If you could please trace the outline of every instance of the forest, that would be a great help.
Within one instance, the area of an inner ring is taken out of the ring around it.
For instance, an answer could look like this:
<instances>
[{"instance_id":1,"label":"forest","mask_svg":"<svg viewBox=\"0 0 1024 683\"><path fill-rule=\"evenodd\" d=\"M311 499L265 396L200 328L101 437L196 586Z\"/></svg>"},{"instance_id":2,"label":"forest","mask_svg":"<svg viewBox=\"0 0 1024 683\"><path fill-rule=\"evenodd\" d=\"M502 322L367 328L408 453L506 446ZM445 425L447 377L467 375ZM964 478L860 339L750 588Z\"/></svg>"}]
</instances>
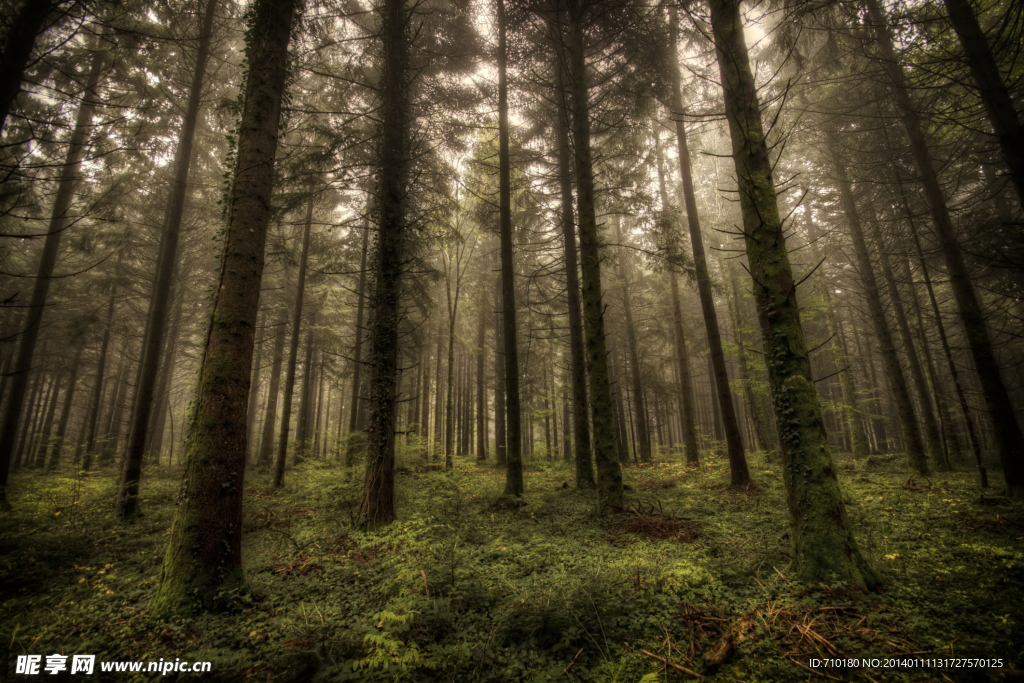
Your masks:
<instances>
[{"instance_id":1,"label":"forest","mask_svg":"<svg viewBox=\"0 0 1024 683\"><path fill-rule=\"evenodd\" d=\"M0 680L209 681L1024 681L1024 2L1004 0L0 0Z\"/></svg>"}]
</instances>

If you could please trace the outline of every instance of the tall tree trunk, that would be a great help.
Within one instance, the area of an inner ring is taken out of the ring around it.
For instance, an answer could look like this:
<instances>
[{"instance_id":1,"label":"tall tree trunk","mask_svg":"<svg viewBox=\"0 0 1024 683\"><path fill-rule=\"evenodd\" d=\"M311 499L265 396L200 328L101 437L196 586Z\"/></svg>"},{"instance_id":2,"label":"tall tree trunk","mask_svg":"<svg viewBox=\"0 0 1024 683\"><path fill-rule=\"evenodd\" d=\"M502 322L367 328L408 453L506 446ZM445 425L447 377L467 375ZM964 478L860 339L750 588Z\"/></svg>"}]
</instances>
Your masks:
<instances>
[{"instance_id":1,"label":"tall tree trunk","mask_svg":"<svg viewBox=\"0 0 1024 683\"><path fill-rule=\"evenodd\" d=\"M845 161L840 157L838 136L830 133L827 137L827 143L832 152L836 182L853 243L862 286L879 345L889 385L895 396L897 414L906 445L908 462L918 474L925 475L929 470L923 442L906 379L900 364L881 298L880 288L876 280L852 186L846 175ZM898 294L894 292L894 305Z\"/></svg>"},{"instance_id":2,"label":"tall tree trunk","mask_svg":"<svg viewBox=\"0 0 1024 683\"><path fill-rule=\"evenodd\" d=\"M699 449L697 444L696 425L691 369L686 351L686 338L684 334L681 302L676 265L669 263L670 284L673 310L674 346L680 377L680 416L686 465L695 466L699 465ZM653 121L654 143L657 161L659 184L659 192L663 211L669 210L669 202L665 179L664 163L658 131L658 121ZM671 251L676 248L676 235L670 234L665 236Z\"/></svg>"},{"instance_id":3,"label":"tall tree trunk","mask_svg":"<svg viewBox=\"0 0 1024 683\"><path fill-rule=\"evenodd\" d=\"M243 110L238 129L237 160L228 203L228 214L220 276L214 298L188 431L185 472L157 590L150 607L156 618L224 606L232 593L245 587L241 553L243 483L246 463L246 412L273 183L281 106L288 68L288 44L296 11L297 0L256 0L252 7L247 46L248 65Z\"/></svg>"},{"instance_id":4,"label":"tall tree trunk","mask_svg":"<svg viewBox=\"0 0 1024 683\"><path fill-rule=\"evenodd\" d=\"M589 373L593 434L593 449L597 472L598 507L600 511L621 509L623 505L623 489L621 468L616 451L616 431L608 367L608 356L604 320L604 306L602 293L600 244L595 207L595 193L591 150L590 123L583 16L585 4L582 0L569 0L569 71L572 96L572 123L574 143L578 216L587 360Z\"/></svg>"},{"instance_id":5,"label":"tall tree trunk","mask_svg":"<svg viewBox=\"0 0 1024 683\"><path fill-rule=\"evenodd\" d=\"M362 387L362 360L367 273L367 264L370 229L369 221L370 201L368 200L365 210L366 216L364 220L359 279L357 295L357 314L355 328L355 341L352 360L353 376L351 398L349 410L349 432L345 460L347 468L353 466L357 448L366 442L362 436L357 436L357 432L362 432L366 426L361 419L364 413L361 395Z\"/></svg>"},{"instance_id":6,"label":"tall tree trunk","mask_svg":"<svg viewBox=\"0 0 1024 683\"><path fill-rule=\"evenodd\" d=\"M565 76L565 61L560 54L555 66L558 114L555 127L558 150L558 166L561 207L560 205L567 293L570 355L570 373L572 388L573 434L575 443L575 469L577 489L591 490L595 488L591 450L591 437L587 412L586 361L584 350L583 329L580 307L580 292L575 225L572 202L572 168L569 138L570 121L569 109L566 104Z\"/></svg>"},{"instance_id":7,"label":"tall tree trunk","mask_svg":"<svg viewBox=\"0 0 1024 683\"><path fill-rule=\"evenodd\" d=\"M914 221L910 221L910 228L914 243L919 265L921 269L932 310L941 345L947 364L961 410L979 474L979 481L982 488L988 488L989 484L986 469L983 462L980 442L976 432L969 405L961 383L959 371L952 355L941 314L934 291Z\"/></svg>"},{"instance_id":8,"label":"tall tree trunk","mask_svg":"<svg viewBox=\"0 0 1024 683\"><path fill-rule=\"evenodd\" d=\"M54 470L59 466L63 450L64 442L70 420L76 388L77 381L81 365L82 347L78 347L69 370L69 382L64 397L60 420L50 448L49 457L47 466L49 470Z\"/></svg>"},{"instance_id":9,"label":"tall tree trunk","mask_svg":"<svg viewBox=\"0 0 1024 683\"><path fill-rule=\"evenodd\" d=\"M716 408L724 433L730 466L731 486L737 488L749 485L750 478L731 392L725 357L723 349L696 202L684 119L677 51L678 18L674 4L670 9L672 45L670 64L672 84L673 109L679 158L679 167L698 288L708 341L714 383L713 392L717 398Z\"/></svg>"},{"instance_id":10,"label":"tall tree trunk","mask_svg":"<svg viewBox=\"0 0 1024 683\"><path fill-rule=\"evenodd\" d=\"M733 270L729 275L731 286L733 302L733 314L734 336L737 347L737 354L740 376L757 439L761 448L767 452L776 447L774 436L771 430L768 417L762 408L762 404L754 394L747 357L747 352L742 327L740 300L738 285L739 279L739 274Z\"/></svg>"},{"instance_id":11,"label":"tall tree trunk","mask_svg":"<svg viewBox=\"0 0 1024 683\"><path fill-rule=\"evenodd\" d=\"M19 10L11 22L2 53L0 53L0 135L4 131L7 118L21 90L21 84L36 41L44 29L44 24L55 4L54 0L24 0Z\"/></svg>"},{"instance_id":12,"label":"tall tree trunk","mask_svg":"<svg viewBox=\"0 0 1024 683\"><path fill-rule=\"evenodd\" d=\"M803 581L841 581L862 589L877 589L882 583L861 553L851 531L823 425L801 325L795 285L785 245L759 103L744 36L739 0L710 0L710 14L736 168L745 243L762 330L769 379L779 431L791 525L795 574Z\"/></svg>"},{"instance_id":13,"label":"tall tree trunk","mask_svg":"<svg viewBox=\"0 0 1024 683\"><path fill-rule=\"evenodd\" d=\"M315 380L314 375L315 325L318 312L314 311L311 317L306 333L306 346L303 364L303 376L300 394L300 402L296 426L296 445L293 460L294 465L301 464L308 455L309 447L311 420L314 399L313 390Z\"/></svg>"},{"instance_id":14,"label":"tall tree trunk","mask_svg":"<svg viewBox=\"0 0 1024 683\"><path fill-rule=\"evenodd\" d=\"M504 341L504 319L502 299L502 276L500 266L500 254L495 254L499 260L495 291L495 365L494 369L495 379L495 437L496 441L495 456L496 464L502 467L506 466L507 441L506 426ZM440 367L440 344L439 342L438 366Z\"/></svg>"},{"instance_id":15,"label":"tall tree trunk","mask_svg":"<svg viewBox=\"0 0 1024 683\"><path fill-rule=\"evenodd\" d=\"M1004 473L1007 493L1013 497L1024 497L1024 436L1012 405L991 341L981 304L959 247L956 234L919 120L909 94L902 68L897 58L883 12L877 0L867 0L870 18L900 116L906 131L940 248L944 258L949 279L967 337L992 423Z\"/></svg>"},{"instance_id":16,"label":"tall tree trunk","mask_svg":"<svg viewBox=\"0 0 1024 683\"><path fill-rule=\"evenodd\" d=\"M504 0L497 0L498 47L497 60L499 87L499 197L502 291L503 335L505 361L504 376L506 419L506 451L505 456L506 472L505 497L520 498L524 492L522 465L522 443L518 348L517 343L518 332L516 318L511 209L511 173L509 141L506 35Z\"/></svg>"},{"instance_id":17,"label":"tall tree trunk","mask_svg":"<svg viewBox=\"0 0 1024 683\"><path fill-rule=\"evenodd\" d=\"M170 399L171 386L173 382L175 363L179 349L178 342L182 328L181 321L185 299L184 292L179 289L177 300L163 358L162 367L159 375L160 379L155 395L156 405L150 430L150 443L147 449L158 458L162 452L166 419L171 410Z\"/></svg>"},{"instance_id":18,"label":"tall tree trunk","mask_svg":"<svg viewBox=\"0 0 1024 683\"><path fill-rule=\"evenodd\" d=\"M573 438L574 432L570 430L572 422L575 418L571 416L572 406L570 401L569 388L572 381L570 364L567 364L562 384L562 426L563 436L562 453L564 461L568 463L573 460Z\"/></svg>"},{"instance_id":19,"label":"tall tree trunk","mask_svg":"<svg viewBox=\"0 0 1024 683\"><path fill-rule=\"evenodd\" d=\"M134 410L129 430L125 463L118 493L116 511L117 517L126 518L139 513L138 490L153 402L160 365L160 355L166 331L181 224L184 211L188 177L193 155L193 142L201 102L203 81L208 58L217 0L207 0L201 28L199 44L188 102L173 166L174 180L165 213L164 224L153 283L153 289L141 351Z\"/></svg>"},{"instance_id":20,"label":"tall tree trunk","mask_svg":"<svg viewBox=\"0 0 1024 683\"><path fill-rule=\"evenodd\" d=\"M887 251L878 234L876 220L873 216L869 223L870 238L877 254L877 261L881 268L883 279L889 292L892 310L903 346L911 376L918 399L918 403L925 428L924 433L929 461L940 470L949 470L943 454L941 438L930 396L931 392L925 378L920 359L907 320L906 312L887 255Z\"/></svg>"},{"instance_id":21,"label":"tall tree trunk","mask_svg":"<svg viewBox=\"0 0 1024 683\"><path fill-rule=\"evenodd\" d=\"M421 406L422 410L420 419L419 432L424 441L425 450L424 455L429 460L430 442L430 389L431 363L430 334L431 318L429 314L424 324L424 347L423 354L424 358L423 381L421 392ZM437 334L440 338L441 332L439 327Z\"/></svg>"},{"instance_id":22,"label":"tall tree trunk","mask_svg":"<svg viewBox=\"0 0 1024 683\"><path fill-rule=\"evenodd\" d=\"M92 116L96 107L96 89L106 61L106 52L101 49L98 38L90 63L85 87L63 165L60 170L57 192L40 257L34 284L16 357L0 430L0 510L10 508L6 496L6 489L15 441L21 419L37 341L47 302L49 290L56 264L61 239L69 222L69 214L85 145L92 127Z\"/></svg>"},{"instance_id":23,"label":"tall tree trunk","mask_svg":"<svg viewBox=\"0 0 1024 683\"><path fill-rule=\"evenodd\" d=\"M253 431L258 411L258 402L261 385L263 365L263 351L266 339L264 338L257 342L253 366L247 412L246 438L248 447L247 458L251 455L254 439ZM255 333L263 335L266 328L266 313L260 312ZM249 465L254 463L249 459ZM156 453L157 459L160 453Z\"/></svg>"},{"instance_id":24,"label":"tall tree trunk","mask_svg":"<svg viewBox=\"0 0 1024 683\"><path fill-rule=\"evenodd\" d=\"M484 377L484 367L486 335L486 289L481 288L480 293L476 347L475 354L476 370L476 456L478 461L485 461L487 457L487 446L485 434L486 416L486 408L487 404Z\"/></svg>"},{"instance_id":25,"label":"tall tree trunk","mask_svg":"<svg viewBox=\"0 0 1024 683\"><path fill-rule=\"evenodd\" d=\"M399 298L406 240L410 126L408 16L405 0L383 0L380 35L383 42L381 125L379 184L380 217L375 258L376 285L374 289L370 360L370 413L367 434L367 456L365 494L363 502L364 524L371 529L394 520L394 472L396 380L399 339L398 330L400 313Z\"/></svg>"},{"instance_id":26,"label":"tall tree trunk","mask_svg":"<svg viewBox=\"0 0 1024 683\"><path fill-rule=\"evenodd\" d=\"M274 488L282 487L285 468L291 422L291 414L294 395L299 343L302 319L309 248L311 233L313 205L314 200L312 194L307 201L302 243L296 285L296 296L292 314L292 324L288 362L284 390L281 425L278 440L274 477Z\"/></svg>"},{"instance_id":27,"label":"tall tree trunk","mask_svg":"<svg viewBox=\"0 0 1024 683\"><path fill-rule=\"evenodd\" d=\"M622 300L633 389L634 409L636 420L637 441L639 448L639 458L641 462L647 463L652 461L651 444L649 430L649 420L644 406L640 360L632 311L632 303L629 289L630 285L628 255L623 248L618 263L618 276L622 293ZM617 241L622 244L621 218L616 214L615 219Z\"/></svg>"},{"instance_id":28,"label":"tall tree trunk","mask_svg":"<svg viewBox=\"0 0 1024 683\"><path fill-rule=\"evenodd\" d=\"M1024 128L1018 115L1019 105L1015 106L1008 89L1002 78L992 52L969 0L944 0L951 24L959 39L974 81L1000 147L1003 161L1007 164L1022 207L1024 207Z\"/></svg>"},{"instance_id":29,"label":"tall tree trunk","mask_svg":"<svg viewBox=\"0 0 1024 683\"><path fill-rule=\"evenodd\" d=\"M277 407L280 390L281 373L284 359L284 348L286 336L286 327L288 320L288 309L281 305L275 327L274 353L270 379L268 387L267 405L263 424L262 435L259 454L257 460L257 465L262 468L269 467L274 447L274 435L277 416Z\"/></svg>"}]
</instances>

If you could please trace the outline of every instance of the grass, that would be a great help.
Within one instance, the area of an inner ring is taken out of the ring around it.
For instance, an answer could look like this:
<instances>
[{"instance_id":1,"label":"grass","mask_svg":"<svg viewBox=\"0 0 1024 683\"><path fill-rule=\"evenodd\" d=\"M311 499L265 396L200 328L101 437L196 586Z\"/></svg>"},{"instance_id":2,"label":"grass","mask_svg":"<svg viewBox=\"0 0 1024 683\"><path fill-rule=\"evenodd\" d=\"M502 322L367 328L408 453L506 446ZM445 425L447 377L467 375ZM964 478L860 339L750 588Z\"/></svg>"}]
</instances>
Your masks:
<instances>
[{"instance_id":1,"label":"grass","mask_svg":"<svg viewBox=\"0 0 1024 683\"><path fill-rule=\"evenodd\" d=\"M9 489L15 510L0 519L0 679L33 680L13 673L16 654L96 654L98 660L211 660L212 674L179 674L180 680L439 681L695 681L686 669L720 681L1012 681L1024 664L1024 506L978 490L971 472L946 474L912 482L897 463L882 461L880 467L838 458L841 483L859 544L887 581L883 595L860 595L840 585L801 585L786 576L790 540L779 468L754 455L750 465L757 488L743 493L727 490L727 465L712 457L697 471L671 460L625 470L630 511L597 519L592 495L574 492L566 465L540 460L528 464L526 505L516 510L495 505L503 486L503 472L465 460L449 475L410 459L400 459L397 481L399 521L378 534L362 534L355 525L361 479L333 466L314 465L289 473L286 487L274 492L267 477L252 473L246 486L244 555L251 594L236 596L234 612L187 620L153 621L146 610L158 578L180 474L167 468L148 472L143 487L145 516L128 526L114 520L115 473L16 474ZM923 660L942 657L1002 658L1003 668L808 668L810 660L850 656ZM96 672L91 680L175 680L175 676Z\"/></svg>"}]
</instances>

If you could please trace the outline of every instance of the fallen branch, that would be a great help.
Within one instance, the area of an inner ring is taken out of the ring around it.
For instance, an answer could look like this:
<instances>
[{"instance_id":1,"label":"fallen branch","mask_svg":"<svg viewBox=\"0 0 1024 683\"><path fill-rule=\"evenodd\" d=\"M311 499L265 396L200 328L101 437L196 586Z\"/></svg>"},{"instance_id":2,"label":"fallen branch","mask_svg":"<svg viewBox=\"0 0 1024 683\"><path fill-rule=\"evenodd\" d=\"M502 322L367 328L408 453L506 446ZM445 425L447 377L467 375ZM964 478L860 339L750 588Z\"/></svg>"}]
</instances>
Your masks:
<instances>
[{"instance_id":1,"label":"fallen branch","mask_svg":"<svg viewBox=\"0 0 1024 683\"><path fill-rule=\"evenodd\" d=\"M572 660L568 666L563 670L563 674L567 674L577 660L581 653L582 653L585 648L581 647Z\"/></svg>"},{"instance_id":2,"label":"fallen branch","mask_svg":"<svg viewBox=\"0 0 1024 683\"><path fill-rule=\"evenodd\" d=\"M704 680L704 676L698 673L680 665L666 658L661 657L642 649L639 651L652 658L662 662L666 665L674 668L682 672L695 677L701 680Z\"/></svg>"}]
</instances>

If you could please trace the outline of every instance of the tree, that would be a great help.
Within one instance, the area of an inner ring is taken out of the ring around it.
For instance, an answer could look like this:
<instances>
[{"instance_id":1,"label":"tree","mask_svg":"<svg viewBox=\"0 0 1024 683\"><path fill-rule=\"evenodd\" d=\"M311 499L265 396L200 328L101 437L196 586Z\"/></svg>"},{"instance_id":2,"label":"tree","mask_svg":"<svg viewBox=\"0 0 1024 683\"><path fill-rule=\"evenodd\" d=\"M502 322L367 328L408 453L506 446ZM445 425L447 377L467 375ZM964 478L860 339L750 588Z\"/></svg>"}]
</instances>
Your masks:
<instances>
[{"instance_id":1,"label":"tree","mask_svg":"<svg viewBox=\"0 0 1024 683\"><path fill-rule=\"evenodd\" d=\"M794 279L785 243L761 112L745 39L739 0L710 0L711 23L730 133L743 221L742 229L764 343L764 352L779 433L792 532L793 560L797 576L806 581L843 581L862 589L878 589L882 582L861 553L848 524L840 487L827 441L800 320Z\"/></svg>"},{"instance_id":2,"label":"tree","mask_svg":"<svg viewBox=\"0 0 1024 683\"><path fill-rule=\"evenodd\" d=\"M150 609L158 617L223 607L232 592L245 586L241 555L242 501L247 448L246 417L256 321L265 254L281 108L288 66L288 45L299 4L297 0L257 0L252 7L248 34L248 72L237 144L237 159L228 201L228 215L219 283L215 295L188 431L185 472L157 590Z\"/></svg>"}]
</instances>

